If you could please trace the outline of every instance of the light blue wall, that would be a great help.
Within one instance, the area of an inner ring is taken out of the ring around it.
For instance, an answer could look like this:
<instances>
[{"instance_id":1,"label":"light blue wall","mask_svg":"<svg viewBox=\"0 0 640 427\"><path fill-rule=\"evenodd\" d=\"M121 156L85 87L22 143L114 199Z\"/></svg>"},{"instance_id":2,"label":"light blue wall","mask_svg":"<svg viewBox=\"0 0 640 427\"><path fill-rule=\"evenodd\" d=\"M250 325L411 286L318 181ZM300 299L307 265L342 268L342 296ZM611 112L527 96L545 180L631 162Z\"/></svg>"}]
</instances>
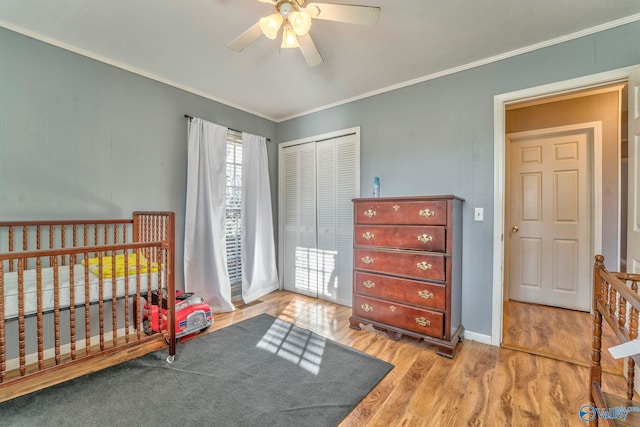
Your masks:
<instances>
[{"instance_id":1,"label":"light blue wall","mask_svg":"<svg viewBox=\"0 0 640 427\"><path fill-rule=\"evenodd\" d=\"M182 262L187 160L186 137L187 123L183 116L187 114L273 139L275 132L275 123L105 64L0 28L0 219L129 218L134 210L171 210L176 212L177 286L183 286L183 267ZM277 158L272 164L272 181L277 183ZM276 143L270 145L270 157L277 157Z\"/></svg>"},{"instance_id":2,"label":"light blue wall","mask_svg":"<svg viewBox=\"0 0 640 427\"><path fill-rule=\"evenodd\" d=\"M381 178L381 196L454 194L465 198L463 250L463 323L468 330L487 335L491 335L492 292L494 173L494 129L493 104L495 95L624 67L640 63L640 23L636 22L568 42L333 108L278 124L277 141L284 142L355 126L361 126L361 196L370 196L374 175ZM473 222L473 207L484 207L485 222Z\"/></svg>"},{"instance_id":3,"label":"light blue wall","mask_svg":"<svg viewBox=\"0 0 640 427\"><path fill-rule=\"evenodd\" d=\"M182 284L182 255L186 168L186 130L185 113L272 139L269 154L274 209L277 205L277 143L357 126L361 126L361 195L369 196L373 175L381 176L381 195L455 194L465 198L463 289L463 323L468 330L487 335L491 334L493 211L493 99L494 95L640 63L640 23L633 23L583 38L344 105L278 124L0 28L0 219L128 217L133 210L173 210L177 213L178 287ZM485 208L485 222L472 221L472 207Z\"/></svg>"}]
</instances>

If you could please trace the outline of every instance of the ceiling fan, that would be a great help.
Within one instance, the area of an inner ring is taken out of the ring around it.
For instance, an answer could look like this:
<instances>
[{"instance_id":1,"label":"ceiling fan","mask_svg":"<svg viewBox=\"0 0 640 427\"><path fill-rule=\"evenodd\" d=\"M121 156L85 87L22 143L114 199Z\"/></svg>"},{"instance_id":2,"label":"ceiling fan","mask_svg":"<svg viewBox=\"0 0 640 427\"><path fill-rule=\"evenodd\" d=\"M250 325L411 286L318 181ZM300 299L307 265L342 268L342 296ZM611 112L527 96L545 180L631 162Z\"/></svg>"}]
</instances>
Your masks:
<instances>
[{"instance_id":1,"label":"ceiling fan","mask_svg":"<svg viewBox=\"0 0 640 427\"><path fill-rule=\"evenodd\" d=\"M378 21L381 10L379 7L307 2L305 0L257 0L261 2L272 4L277 12L262 18L255 24L240 35L227 46L231 49L240 52L262 35L274 40L282 27L282 39L281 48L292 48L299 47L309 67L315 66L324 62L309 34L312 19L321 19L340 22L370 25L375 25Z\"/></svg>"}]
</instances>

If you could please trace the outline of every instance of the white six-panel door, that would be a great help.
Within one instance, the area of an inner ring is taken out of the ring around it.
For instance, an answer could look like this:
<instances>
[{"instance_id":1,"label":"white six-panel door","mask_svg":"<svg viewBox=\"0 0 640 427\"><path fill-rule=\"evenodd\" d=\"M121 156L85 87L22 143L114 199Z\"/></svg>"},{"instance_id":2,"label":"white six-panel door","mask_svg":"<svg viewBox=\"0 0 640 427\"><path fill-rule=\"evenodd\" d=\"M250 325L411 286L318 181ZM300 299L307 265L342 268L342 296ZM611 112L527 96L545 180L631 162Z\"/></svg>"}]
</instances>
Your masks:
<instances>
[{"instance_id":1,"label":"white six-panel door","mask_svg":"<svg viewBox=\"0 0 640 427\"><path fill-rule=\"evenodd\" d=\"M590 148L593 144L593 132L585 128L570 133L545 130L507 135L509 146L509 211L506 235L509 252L509 287L510 299L527 302L588 311L590 307L591 213Z\"/></svg>"}]
</instances>

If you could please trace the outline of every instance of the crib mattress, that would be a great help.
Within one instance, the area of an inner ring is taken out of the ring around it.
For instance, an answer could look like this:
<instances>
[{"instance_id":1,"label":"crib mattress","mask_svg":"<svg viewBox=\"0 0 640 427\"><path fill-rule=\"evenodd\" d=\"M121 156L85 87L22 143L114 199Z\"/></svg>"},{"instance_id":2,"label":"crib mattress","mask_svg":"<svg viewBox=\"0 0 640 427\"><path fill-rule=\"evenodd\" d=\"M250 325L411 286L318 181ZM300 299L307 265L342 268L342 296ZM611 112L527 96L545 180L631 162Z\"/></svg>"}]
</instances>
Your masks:
<instances>
[{"instance_id":1,"label":"crib mattress","mask_svg":"<svg viewBox=\"0 0 640 427\"><path fill-rule=\"evenodd\" d=\"M4 274L5 300L4 315L6 321L18 317L18 272L8 272ZM112 287L115 279L116 291L115 298L125 297L125 281L128 277L129 295L135 295L137 290L137 276L133 274L125 277L102 278L103 300L106 301L114 298ZM23 271L24 295L24 310L25 316L37 313L37 273L35 269ZM52 311L54 307L54 271L53 267L42 268L42 312ZM58 266L58 275L59 305L61 309L70 307L70 266ZM85 275L84 266L76 263L73 267L74 277L74 306L85 305ZM88 286L90 303L99 302L99 277L90 272L88 276L89 280ZM158 289L158 273L154 272L149 275L145 274L140 274L140 290L141 294L147 293L149 278L151 282L151 290Z\"/></svg>"}]
</instances>

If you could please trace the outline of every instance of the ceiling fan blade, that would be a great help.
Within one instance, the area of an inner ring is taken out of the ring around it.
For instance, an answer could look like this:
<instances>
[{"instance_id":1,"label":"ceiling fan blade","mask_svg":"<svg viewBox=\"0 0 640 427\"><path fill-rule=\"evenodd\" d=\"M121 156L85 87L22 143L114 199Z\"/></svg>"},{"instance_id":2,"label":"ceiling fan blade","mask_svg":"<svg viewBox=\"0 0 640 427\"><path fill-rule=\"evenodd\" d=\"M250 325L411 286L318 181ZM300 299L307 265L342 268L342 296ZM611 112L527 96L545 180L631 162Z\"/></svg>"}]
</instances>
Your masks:
<instances>
[{"instance_id":1,"label":"ceiling fan blade","mask_svg":"<svg viewBox=\"0 0 640 427\"><path fill-rule=\"evenodd\" d=\"M318 65L324 62L312 39L309 34L302 36L298 36L298 41L300 49L309 67L313 67Z\"/></svg>"},{"instance_id":2,"label":"ceiling fan blade","mask_svg":"<svg viewBox=\"0 0 640 427\"><path fill-rule=\"evenodd\" d=\"M262 35L262 31L260 27L258 22L241 34L234 40L230 43L229 43L227 47L238 52L240 52L257 39Z\"/></svg>"},{"instance_id":3,"label":"ceiling fan blade","mask_svg":"<svg viewBox=\"0 0 640 427\"><path fill-rule=\"evenodd\" d=\"M376 25L379 19L381 8L370 6L361 6L338 4L316 3L308 3L303 10L304 10L313 18L349 23L368 25Z\"/></svg>"}]
</instances>

